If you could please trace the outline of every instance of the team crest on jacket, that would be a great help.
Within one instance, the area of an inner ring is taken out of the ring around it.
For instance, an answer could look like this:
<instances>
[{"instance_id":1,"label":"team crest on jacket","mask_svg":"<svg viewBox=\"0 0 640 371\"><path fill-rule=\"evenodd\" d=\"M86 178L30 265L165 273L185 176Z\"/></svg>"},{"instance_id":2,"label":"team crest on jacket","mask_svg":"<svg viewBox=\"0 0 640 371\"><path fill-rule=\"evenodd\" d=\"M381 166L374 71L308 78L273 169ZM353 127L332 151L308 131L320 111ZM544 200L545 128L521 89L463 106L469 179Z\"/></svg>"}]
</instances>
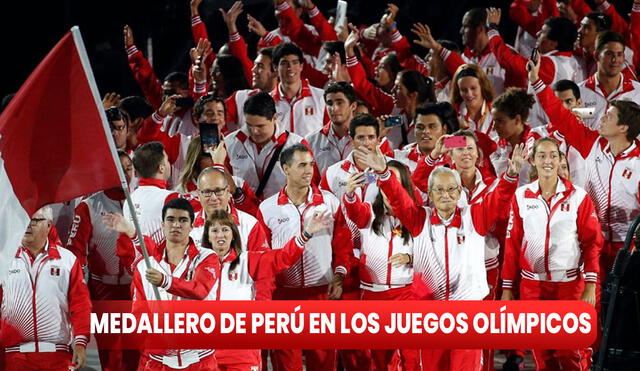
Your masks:
<instances>
[{"instance_id":1,"label":"team crest on jacket","mask_svg":"<svg viewBox=\"0 0 640 371\"><path fill-rule=\"evenodd\" d=\"M53 276L60 276L60 268L57 266L51 266L50 269L50 275Z\"/></svg>"},{"instance_id":2,"label":"team crest on jacket","mask_svg":"<svg viewBox=\"0 0 640 371\"><path fill-rule=\"evenodd\" d=\"M628 179L630 179L632 175L632 170L628 168L625 168L622 174L622 177Z\"/></svg>"},{"instance_id":3,"label":"team crest on jacket","mask_svg":"<svg viewBox=\"0 0 640 371\"><path fill-rule=\"evenodd\" d=\"M465 238L465 236L461 234L459 234L458 233L457 238L458 245L460 245L464 244Z\"/></svg>"},{"instance_id":4,"label":"team crest on jacket","mask_svg":"<svg viewBox=\"0 0 640 371\"><path fill-rule=\"evenodd\" d=\"M314 114L314 107L312 106L305 106L304 110L304 114L307 116L315 115Z\"/></svg>"},{"instance_id":5,"label":"team crest on jacket","mask_svg":"<svg viewBox=\"0 0 640 371\"><path fill-rule=\"evenodd\" d=\"M561 211L565 211L566 212L570 211L570 204L565 202L566 203L562 203L560 206Z\"/></svg>"},{"instance_id":6,"label":"team crest on jacket","mask_svg":"<svg viewBox=\"0 0 640 371\"><path fill-rule=\"evenodd\" d=\"M238 279L238 272L234 271L235 272L229 272L228 277L228 278L230 281L234 281Z\"/></svg>"}]
</instances>

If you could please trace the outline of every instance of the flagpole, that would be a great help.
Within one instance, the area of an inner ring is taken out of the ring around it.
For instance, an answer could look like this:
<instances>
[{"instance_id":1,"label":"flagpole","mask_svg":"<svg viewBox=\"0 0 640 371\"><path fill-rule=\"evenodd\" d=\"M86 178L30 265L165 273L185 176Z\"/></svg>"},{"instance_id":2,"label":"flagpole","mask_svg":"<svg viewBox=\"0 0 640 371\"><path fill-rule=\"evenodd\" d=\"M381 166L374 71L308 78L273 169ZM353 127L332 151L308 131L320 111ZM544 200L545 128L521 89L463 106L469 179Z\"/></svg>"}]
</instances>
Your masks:
<instances>
[{"instance_id":1,"label":"flagpole","mask_svg":"<svg viewBox=\"0 0 640 371\"><path fill-rule=\"evenodd\" d=\"M140 242L142 253L147 269L151 268L149 257L136 213L133 204L129 190L129 186L127 182L123 171L121 167L114 141L112 137L106 116L93 74L80 31L79 26L73 26L71 30L74 42L77 48L83 68L93 95L94 100L99 109L102 124L104 131L120 181L123 190L125 194L130 213L132 217L135 229ZM160 300L160 295L157 286L152 285L156 300Z\"/></svg>"}]
</instances>

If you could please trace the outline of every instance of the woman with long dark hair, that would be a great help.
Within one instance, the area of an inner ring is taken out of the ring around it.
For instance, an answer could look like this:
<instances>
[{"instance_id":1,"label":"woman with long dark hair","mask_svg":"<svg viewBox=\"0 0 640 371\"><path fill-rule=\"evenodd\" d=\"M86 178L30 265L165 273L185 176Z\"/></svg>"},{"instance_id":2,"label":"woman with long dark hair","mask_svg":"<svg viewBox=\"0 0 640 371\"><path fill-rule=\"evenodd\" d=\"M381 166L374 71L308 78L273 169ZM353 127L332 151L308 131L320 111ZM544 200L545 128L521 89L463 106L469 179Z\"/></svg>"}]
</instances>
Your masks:
<instances>
[{"instance_id":1,"label":"woman with long dark hair","mask_svg":"<svg viewBox=\"0 0 640 371\"><path fill-rule=\"evenodd\" d=\"M360 232L362 244L359 268L361 295L361 300L413 300L412 286L413 276L413 239L410 233L395 216L384 193L380 190L373 204L362 201L354 191L359 187L364 187L372 173L367 172L353 173L348 182L343 200L348 218L355 223ZM422 203L414 190L409 171L406 166L392 159L388 164L389 168L401 181L403 187L416 203ZM371 350L373 364L375 369L386 369L391 364L396 350ZM414 369L419 361L419 354L417 350L399 350L404 369Z\"/></svg>"}]
</instances>

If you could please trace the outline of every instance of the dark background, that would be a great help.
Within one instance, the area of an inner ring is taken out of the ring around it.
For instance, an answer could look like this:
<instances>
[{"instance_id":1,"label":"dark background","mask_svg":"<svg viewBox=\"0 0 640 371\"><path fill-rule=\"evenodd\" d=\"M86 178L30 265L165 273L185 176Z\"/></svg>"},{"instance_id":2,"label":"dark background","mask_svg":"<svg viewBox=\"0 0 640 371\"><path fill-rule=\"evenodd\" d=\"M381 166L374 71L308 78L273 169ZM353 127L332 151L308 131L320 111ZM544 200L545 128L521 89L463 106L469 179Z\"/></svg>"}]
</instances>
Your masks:
<instances>
[{"instance_id":1,"label":"dark background","mask_svg":"<svg viewBox=\"0 0 640 371\"><path fill-rule=\"evenodd\" d=\"M157 75L161 79L169 72L176 70L187 71L190 62L188 52L193 45L190 27L190 9L188 0L97 0L11 1L3 0L0 27L2 33L2 63L4 72L0 86L0 96L17 91L26 78L54 45L74 24L80 27L101 95L114 90L124 96L141 93L129 71L123 46L122 28L125 23L132 27L137 46L147 56L147 39L151 37L153 48L153 65ZM412 40L413 36L409 31L412 23L417 21L429 24L435 37L453 40L460 44L459 30L462 16L469 8L494 6L503 8L501 31L507 42L512 43L517 29L506 14L511 0L396 0L400 10L397 20L401 32ZM272 0L244 0L245 13L239 17L238 28L247 41L253 58L258 37L247 31L245 14L249 13L260 20L268 31L277 27ZM200 8L200 14L207 27L215 51L227 40L227 31L217 8L229 9L234 0L204 0ZM373 0L348 0L349 20L356 24L377 22L386 7L387 1ZM316 0L316 4L325 15L335 6L336 1ZM626 11L630 8L632 0L612 1ZM426 51L419 47L414 47L414 52L423 55Z\"/></svg>"}]
</instances>

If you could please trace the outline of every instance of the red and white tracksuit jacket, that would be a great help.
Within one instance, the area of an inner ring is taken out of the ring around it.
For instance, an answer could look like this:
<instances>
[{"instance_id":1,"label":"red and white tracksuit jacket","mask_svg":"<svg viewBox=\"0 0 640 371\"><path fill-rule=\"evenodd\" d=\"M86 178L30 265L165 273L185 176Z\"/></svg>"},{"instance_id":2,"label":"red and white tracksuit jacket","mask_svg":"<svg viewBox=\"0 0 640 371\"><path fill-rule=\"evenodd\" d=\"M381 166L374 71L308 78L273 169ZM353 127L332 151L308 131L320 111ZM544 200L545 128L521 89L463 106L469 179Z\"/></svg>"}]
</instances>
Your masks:
<instances>
[{"instance_id":1,"label":"red and white tracksuit jacket","mask_svg":"<svg viewBox=\"0 0 640 371\"><path fill-rule=\"evenodd\" d=\"M584 119L584 125L591 129L596 130L599 128L600 119L602 118L610 106L609 102L615 100L628 100L636 102L640 102L640 83L630 79L622 73L620 84L616 90L605 96L606 93L601 88L596 75L591 76L583 82L579 84L581 97L583 104L582 106L588 108L595 107L595 115L591 118Z\"/></svg>"},{"instance_id":2,"label":"red and white tracksuit jacket","mask_svg":"<svg viewBox=\"0 0 640 371\"><path fill-rule=\"evenodd\" d=\"M119 233L107 228L102 221L102 214L107 213L122 213L122 208L125 201L124 194L121 190L107 190L93 195L83 200L76 208L74 219L69 238L67 248L75 254L83 266L87 264L91 279L107 285L129 285L132 279L127 270L119 261L116 254L116 243Z\"/></svg>"},{"instance_id":3,"label":"red and white tracksuit jacket","mask_svg":"<svg viewBox=\"0 0 640 371\"><path fill-rule=\"evenodd\" d=\"M574 186L570 181L558 178L555 194L547 201L542 197L538 181L518 188L512 201L502 273L503 288L511 289L519 274L524 278L530 280L552 282L569 282L580 278L580 269L583 262L586 282L596 283L599 270L599 254L603 241L599 223L591 200L584 189Z\"/></svg>"},{"instance_id":4,"label":"red and white tracksuit jacket","mask_svg":"<svg viewBox=\"0 0 640 371\"><path fill-rule=\"evenodd\" d=\"M500 64L496 55L491 49L488 44L483 51L479 54L466 47L461 55L451 51L443 47L440 52L440 56L444 62L450 76L453 76L458 68L463 64L475 64L482 68L490 81L494 91L498 95L502 93L507 86L523 86L525 74L521 73L514 74L515 71L507 70Z\"/></svg>"},{"instance_id":5,"label":"red and white tracksuit jacket","mask_svg":"<svg viewBox=\"0 0 640 371\"><path fill-rule=\"evenodd\" d=\"M19 352L23 353L68 351L71 345L87 346L90 334L90 315L92 306L84 279L81 264L74 254L52 240L48 240L40 254L34 258L25 247L18 248L13 259L4 263L9 265L8 275L0 289L2 328L2 342L6 352Z\"/></svg>"},{"instance_id":6,"label":"red and white tracksuit jacket","mask_svg":"<svg viewBox=\"0 0 640 371\"><path fill-rule=\"evenodd\" d=\"M333 27L322 14L317 7L306 10L310 21L313 27L306 25L300 18L296 16L293 8L285 1L276 7L276 16L279 22L281 33L291 38L291 42L299 46L303 53L314 57L318 57L322 50L323 42L337 40L337 36Z\"/></svg>"},{"instance_id":7,"label":"red and white tracksuit jacket","mask_svg":"<svg viewBox=\"0 0 640 371\"><path fill-rule=\"evenodd\" d=\"M167 201L180 197L178 193L167 189L167 182L159 179L144 178L140 178L138 188L131 193L131 198L140 226L142 234L150 237L157 243L162 242L165 237L162 228L162 209ZM132 212L126 204L123 209L123 214L126 220L133 224Z\"/></svg>"},{"instance_id":8,"label":"red and white tracksuit jacket","mask_svg":"<svg viewBox=\"0 0 640 371\"><path fill-rule=\"evenodd\" d=\"M335 134L332 123L328 123L323 127L309 134L305 138L312 150L314 155L314 159L319 170L320 174L324 174L329 167L334 164L347 158L353 148L350 136L348 134L340 138Z\"/></svg>"},{"instance_id":9,"label":"red and white tracksuit jacket","mask_svg":"<svg viewBox=\"0 0 640 371\"><path fill-rule=\"evenodd\" d=\"M332 165L324 173L319 187L330 192L341 200L346 190L347 181L351 174L363 171L366 169L360 169L355 165L355 161L353 157L353 153L350 153L346 159ZM378 187L376 183L371 183L355 191L363 202L373 202L378 194Z\"/></svg>"},{"instance_id":10,"label":"red and white tracksuit jacket","mask_svg":"<svg viewBox=\"0 0 640 371\"><path fill-rule=\"evenodd\" d=\"M262 90L258 89L244 89L242 90L238 90L234 92L225 100L226 116L226 125L229 132L233 132L243 126L245 122L244 114L243 110L244 104L249 97L258 93Z\"/></svg>"},{"instance_id":11,"label":"red and white tracksuit jacket","mask_svg":"<svg viewBox=\"0 0 640 371\"><path fill-rule=\"evenodd\" d=\"M518 26L515 43L515 48L518 54L525 56L531 55L531 52L537 41L536 34L541 28L546 18L555 16L552 14L548 14L550 9L548 9L541 4L535 11L530 12L528 7L530 0L516 0L511 3L509 10L509 16Z\"/></svg>"},{"instance_id":12,"label":"red and white tracksuit jacket","mask_svg":"<svg viewBox=\"0 0 640 371\"><path fill-rule=\"evenodd\" d=\"M293 237L282 249L265 251L248 251L243 243L243 252L239 256L235 250L230 250L226 256L221 260L221 274L213 289L217 292L217 300L257 300L257 281L272 280L276 274L288 268L301 258L305 244L302 237ZM248 364L257 366L261 364L260 350L246 349L223 349L215 351L218 365ZM238 260L232 271L231 263Z\"/></svg>"},{"instance_id":13,"label":"red and white tracksuit jacket","mask_svg":"<svg viewBox=\"0 0 640 371\"><path fill-rule=\"evenodd\" d=\"M386 115L391 113L395 105L395 101L392 95L386 92L382 89L374 85L368 80L366 72L363 65L358 61L357 56L346 58L346 66L354 88L360 98L368 104L371 108L374 116Z\"/></svg>"},{"instance_id":14,"label":"red and white tracksuit jacket","mask_svg":"<svg viewBox=\"0 0 640 371\"><path fill-rule=\"evenodd\" d=\"M314 131L322 128L330 119L326 110L326 105L324 99L324 90L316 87L310 86L308 81L303 79L301 89L296 97L289 101L283 93L279 83L274 89L271 94L275 102L279 126L293 133L295 133L303 137Z\"/></svg>"},{"instance_id":15,"label":"red and white tracksuit jacket","mask_svg":"<svg viewBox=\"0 0 640 371\"><path fill-rule=\"evenodd\" d=\"M489 156L492 164L497 174L503 173L507 170L509 161L513 152L513 145L504 139L500 139L498 142L498 149ZM525 123L525 128L521 136L520 144L525 144L525 155L531 151L536 140L540 138L540 134L531 130L531 127ZM530 169L531 165L526 161L519 174L519 185L523 185L528 183Z\"/></svg>"},{"instance_id":16,"label":"red and white tracksuit jacket","mask_svg":"<svg viewBox=\"0 0 640 371\"><path fill-rule=\"evenodd\" d=\"M562 79L568 79L574 81L581 81L586 77L581 74L582 70L578 62L573 56L572 51L563 52L554 50L540 56L540 78L545 82L550 84ZM522 77L526 76L526 65L528 58L521 55L506 45L497 30L492 29L487 32L489 39L489 45L492 51L496 55L497 61L503 68L513 75L517 75ZM522 80L522 82L516 86L522 87L526 86L526 80Z\"/></svg>"},{"instance_id":17,"label":"red and white tracksuit jacket","mask_svg":"<svg viewBox=\"0 0 640 371\"><path fill-rule=\"evenodd\" d=\"M277 146L281 145L285 148L294 144L301 143L308 147L308 143L300 136L296 134L283 129L278 126L270 142L261 146L256 145L251 139L246 125L240 129L223 138L227 151L227 156L225 160L225 167L230 170L233 175L244 179L251 189L255 192ZM263 194L259 199L264 199L278 192L286 184L286 178L278 161L276 159L276 163L268 180L264 189ZM315 176L319 179L319 175Z\"/></svg>"},{"instance_id":18,"label":"red and white tracksuit jacket","mask_svg":"<svg viewBox=\"0 0 640 371\"><path fill-rule=\"evenodd\" d=\"M362 245L359 265L360 285L361 289L376 292L381 292L396 288L404 287L412 283L414 273L412 265L404 265L400 267L393 267L389 260L391 256L401 253L413 255L413 243L412 238L406 244L402 236L402 225L398 219L389 215L384 215L379 234L372 229L372 224L375 217L371 203L361 201L357 195L350 197L346 193L343 197L343 202L346 209L348 218L354 222L358 228L361 236Z\"/></svg>"},{"instance_id":19,"label":"red and white tracksuit jacket","mask_svg":"<svg viewBox=\"0 0 640 371\"><path fill-rule=\"evenodd\" d=\"M191 238L182 260L175 267L167 261L166 242L156 245L153 240L145 236L145 242L149 250L151 268L155 269L163 273L163 282L157 287L160 295L160 300L215 300L216 294L214 287L219 278L220 264L218 257L212 250L198 249ZM145 350L143 356L153 362L158 362L172 368L180 369L188 367L213 356L215 349L191 350L176 349L178 350ZM152 284L144 278L147 268L144 260L140 259L136 265L133 275L133 313L146 311L146 300L156 300ZM139 249L139 239L132 240L137 252Z\"/></svg>"},{"instance_id":20,"label":"red and white tracksuit jacket","mask_svg":"<svg viewBox=\"0 0 640 371\"><path fill-rule=\"evenodd\" d=\"M401 149L394 150L394 159L399 161L406 165L409 169L412 174L418 165L419 162L423 160L424 155L420 151L417 143L412 143L405 146Z\"/></svg>"},{"instance_id":21,"label":"red and white tracksuit jacket","mask_svg":"<svg viewBox=\"0 0 640 371\"><path fill-rule=\"evenodd\" d=\"M327 230L316 233L307 243L302 257L290 268L278 275L276 282L279 287L303 288L323 286L328 284L332 281L334 273L347 276L352 256L351 236L341 211L338 199L332 193L310 186L307 202L298 206L291 203L283 188L279 193L263 201L260 207L258 218L265 228L273 250L280 249L292 238L300 234L315 212L323 212L328 210L334 216L334 224Z\"/></svg>"},{"instance_id":22,"label":"red and white tracksuit jacket","mask_svg":"<svg viewBox=\"0 0 640 371\"><path fill-rule=\"evenodd\" d=\"M482 300L489 292L487 285L484 254L484 249L477 247L485 245L484 237L490 230L502 211L508 208L509 202L517 185L516 179L512 179L504 175L494 190L486 194L481 200L463 209L457 208L449 220L441 220L436 210L416 205L392 173L388 169L379 179L380 189L386 194L395 214L410 232L414 239L413 243L414 269L416 273L422 273L422 278L429 291L428 296L436 300Z\"/></svg>"},{"instance_id":23,"label":"red and white tracksuit jacket","mask_svg":"<svg viewBox=\"0 0 640 371\"><path fill-rule=\"evenodd\" d=\"M458 118L467 122L470 124L470 130L483 133L496 142L499 141L498 135L495 129L491 111L492 107L491 102L483 101L480 118L477 122L470 116L465 102L461 102L456 108L458 114Z\"/></svg>"},{"instance_id":24,"label":"red and white tracksuit jacket","mask_svg":"<svg viewBox=\"0 0 640 371\"><path fill-rule=\"evenodd\" d=\"M629 148L615 156L611 152L607 140L599 135L596 131L587 129L572 113L564 108L560 101L545 84L538 80L534 85L539 99L545 111L551 120L549 128L558 132L568 144L576 148L586 160L586 170L587 176L585 189L593 201L602 229L605 242L623 242L631 223L640 213L640 142L634 141Z\"/></svg>"}]
</instances>

